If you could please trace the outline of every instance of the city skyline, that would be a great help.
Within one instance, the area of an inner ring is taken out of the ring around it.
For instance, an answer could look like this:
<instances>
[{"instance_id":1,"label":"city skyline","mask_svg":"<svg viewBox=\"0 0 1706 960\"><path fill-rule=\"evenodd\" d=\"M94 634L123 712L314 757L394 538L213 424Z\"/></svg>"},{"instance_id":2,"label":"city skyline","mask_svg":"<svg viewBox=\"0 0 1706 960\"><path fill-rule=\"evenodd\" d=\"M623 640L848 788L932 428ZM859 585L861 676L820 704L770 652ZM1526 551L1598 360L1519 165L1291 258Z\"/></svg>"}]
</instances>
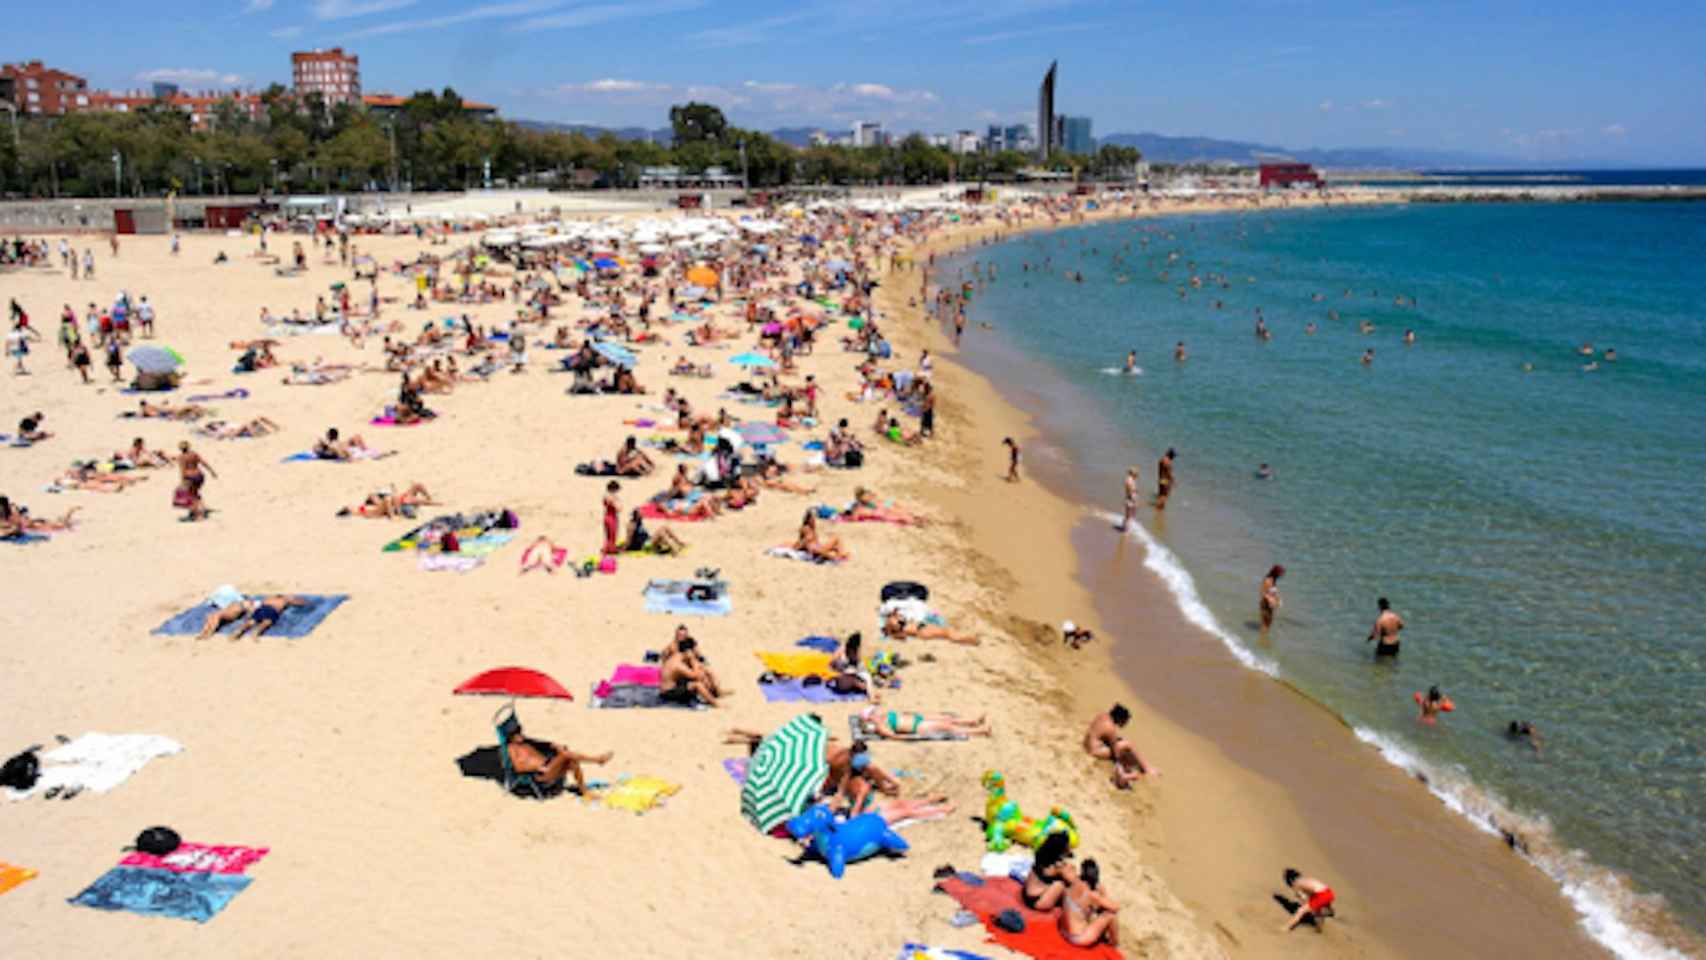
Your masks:
<instances>
[{"instance_id":1,"label":"city skyline","mask_svg":"<svg viewBox=\"0 0 1706 960\"><path fill-rule=\"evenodd\" d=\"M878 0L856 12L810 3L783 13L747 1L641 0L623 5L555 0L514 0L458 5L439 0L247 0L234 6L192 1L167 14L112 5L109 30L89 31L87 10L39 10L26 41L0 51L6 62L33 59L88 78L91 87L127 91L170 81L186 91L290 84L290 52L342 46L361 57L363 90L404 94L449 86L516 119L657 128L670 104L695 99L717 104L738 125L759 129L810 127L841 131L868 120L892 130L943 133L1035 121L1036 81L1052 59L1062 63L1056 112L1093 119L1098 134L1154 132L1269 142L1293 148L1367 146L1476 152L1538 163L1598 161L1647 165L1706 163L1706 72L1692 52L1706 28L1706 10L1650 2L1608 9L1574 1L1549 5L1544 19L1457 5L1369 10L1339 1L1302 7L1279 1L1162 11L1103 0L949 0L929 8Z\"/></svg>"}]
</instances>

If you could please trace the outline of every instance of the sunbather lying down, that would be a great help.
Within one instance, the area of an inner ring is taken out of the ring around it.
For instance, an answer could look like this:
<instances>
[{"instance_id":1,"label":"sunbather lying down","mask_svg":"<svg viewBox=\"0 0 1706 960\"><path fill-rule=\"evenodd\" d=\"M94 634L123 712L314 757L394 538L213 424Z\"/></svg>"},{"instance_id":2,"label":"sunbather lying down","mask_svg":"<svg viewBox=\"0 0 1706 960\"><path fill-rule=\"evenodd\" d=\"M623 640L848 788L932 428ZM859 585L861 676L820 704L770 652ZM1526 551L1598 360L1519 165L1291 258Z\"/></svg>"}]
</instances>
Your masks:
<instances>
[{"instance_id":1,"label":"sunbather lying down","mask_svg":"<svg viewBox=\"0 0 1706 960\"><path fill-rule=\"evenodd\" d=\"M94 462L83 462L75 464L50 485L50 490L72 489L99 492L121 492L131 486L146 480L147 476L130 476L114 473L101 473Z\"/></svg>"},{"instance_id":2,"label":"sunbather lying down","mask_svg":"<svg viewBox=\"0 0 1706 960\"><path fill-rule=\"evenodd\" d=\"M539 786L549 789L562 785L566 775L573 775L576 791L584 793L586 784L582 765L588 763L602 765L612 759L613 753L609 751L599 755L580 754L561 744L542 743L537 745L524 737L522 730L518 723L506 747L512 768L519 774L532 775Z\"/></svg>"},{"instance_id":3,"label":"sunbather lying down","mask_svg":"<svg viewBox=\"0 0 1706 960\"><path fill-rule=\"evenodd\" d=\"M959 633L942 626L910 621L899 610L893 610L886 618L883 625L883 634L892 639L901 639L912 637L923 639L942 639L962 645L976 645L981 642L975 635Z\"/></svg>"},{"instance_id":4,"label":"sunbather lying down","mask_svg":"<svg viewBox=\"0 0 1706 960\"><path fill-rule=\"evenodd\" d=\"M252 633L258 639L275 625L288 607L308 606L307 601L301 597L279 594L264 597L258 601L239 600L228 604L208 616L197 639L208 639L224 625L240 621L240 625L232 636L233 641Z\"/></svg>"},{"instance_id":5,"label":"sunbather lying down","mask_svg":"<svg viewBox=\"0 0 1706 960\"><path fill-rule=\"evenodd\" d=\"M126 412L120 415L129 418L151 418L192 421L212 412L209 408L196 404L175 405L171 404L154 404L142 399L137 410Z\"/></svg>"},{"instance_id":6,"label":"sunbather lying down","mask_svg":"<svg viewBox=\"0 0 1706 960\"><path fill-rule=\"evenodd\" d=\"M956 739L972 736L989 736L991 731L985 717L969 720L948 713L932 714L898 712L893 710L881 711L877 706L869 706L857 713L862 729L882 739L904 740Z\"/></svg>"},{"instance_id":7,"label":"sunbather lying down","mask_svg":"<svg viewBox=\"0 0 1706 960\"><path fill-rule=\"evenodd\" d=\"M213 420L199 427L198 432L215 439L223 440L264 436L278 431L280 427L277 423L265 417L257 417L245 423L233 426L222 420Z\"/></svg>"},{"instance_id":8,"label":"sunbather lying down","mask_svg":"<svg viewBox=\"0 0 1706 960\"><path fill-rule=\"evenodd\" d=\"M369 518L387 518L413 515L414 508L423 505L433 505L437 503L422 483L412 483L404 492L398 493L395 488L376 491L368 495L362 504L354 508L343 508L338 512L338 516L358 515Z\"/></svg>"}]
</instances>

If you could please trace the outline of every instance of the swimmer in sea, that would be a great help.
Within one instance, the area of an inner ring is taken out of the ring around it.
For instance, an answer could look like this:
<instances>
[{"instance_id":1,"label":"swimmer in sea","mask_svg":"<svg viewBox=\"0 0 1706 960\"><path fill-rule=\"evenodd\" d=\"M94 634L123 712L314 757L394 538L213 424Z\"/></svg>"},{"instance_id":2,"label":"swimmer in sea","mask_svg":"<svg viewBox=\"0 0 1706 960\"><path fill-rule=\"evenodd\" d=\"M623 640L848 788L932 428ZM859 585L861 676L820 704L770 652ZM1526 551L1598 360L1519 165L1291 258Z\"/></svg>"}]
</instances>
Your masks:
<instances>
[{"instance_id":1,"label":"swimmer in sea","mask_svg":"<svg viewBox=\"0 0 1706 960\"><path fill-rule=\"evenodd\" d=\"M1584 343L1578 348L1578 353L1583 356L1587 356L1591 357L1595 351L1591 343Z\"/></svg>"},{"instance_id":2,"label":"swimmer in sea","mask_svg":"<svg viewBox=\"0 0 1706 960\"><path fill-rule=\"evenodd\" d=\"M1255 475L1257 479L1264 480L1272 479L1274 475L1272 468L1267 462L1262 462L1258 467Z\"/></svg>"},{"instance_id":3,"label":"swimmer in sea","mask_svg":"<svg viewBox=\"0 0 1706 960\"><path fill-rule=\"evenodd\" d=\"M1187 358L1187 353L1184 341L1180 341L1176 343L1173 355L1176 362L1184 362Z\"/></svg>"},{"instance_id":4,"label":"swimmer in sea","mask_svg":"<svg viewBox=\"0 0 1706 960\"><path fill-rule=\"evenodd\" d=\"M1413 329L1407 329L1403 337L1403 343L1407 346L1413 345L1416 341L1416 335Z\"/></svg>"},{"instance_id":5,"label":"swimmer in sea","mask_svg":"<svg viewBox=\"0 0 1706 960\"><path fill-rule=\"evenodd\" d=\"M1376 601L1379 612L1365 642L1377 642L1374 654L1376 658L1387 657L1398 657L1400 650L1400 634L1406 624L1402 617L1390 608L1390 604L1387 598L1381 597Z\"/></svg>"},{"instance_id":6,"label":"swimmer in sea","mask_svg":"<svg viewBox=\"0 0 1706 960\"><path fill-rule=\"evenodd\" d=\"M1137 370L1135 349L1128 352L1125 362L1124 373L1128 375L1134 374Z\"/></svg>"},{"instance_id":7,"label":"swimmer in sea","mask_svg":"<svg viewBox=\"0 0 1706 960\"><path fill-rule=\"evenodd\" d=\"M1305 331L1306 335L1314 335L1317 331L1317 325L1312 321L1306 324Z\"/></svg>"},{"instance_id":8,"label":"swimmer in sea","mask_svg":"<svg viewBox=\"0 0 1706 960\"><path fill-rule=\"evenodd\" d=\"M1424 694L1417 692L1413 696L1420 709L1419 720L1424 723L1434 724L1440 714L1453 711L1455 706L1450 699L1445 697L1438 686L1434 685Z\"/></svg>"},{"instance_id":9,"label":"swimmer in sea","mask_svg":"<svg viewBox=\"0 0 1706 960\"><path fill-rule=\"evenodd\" d=\"M1365 352L1361 359L1361 363L1366 366L1371 366L1373 362L1375 352L1373 348L1369 348Z\"/></svg>"},{"instance_id":10,"label":"swimmer in sea","mask_svg":"<svg viewBox=\"0 0 1706 960\"><path fill-rule=\"evenodd\" d=\"M1158 487L1155 507L1158 512L1164 510L1171 493L1174 481L1173 472L1173 464L1176 456L1174 448L1169 448L1158 463Z\"/></svg>"},{"instance_id":11,"label":"swimmer in sea","mask_svg":"<svg viewBox=\"0 0 1706 960\"><path fill-rule=\"evenodd\" d=\"M1606 362L1617 362L1617 351L1613 348L1608 348L1603 352L1603 357Z\"/></svg>"},{"instance_id":12,"label":"swimmer in sea","mask_svg":"<svg viewBox=\"0 0 1706 960\"><path fill-rule=\"evenodd\" d=\"M1522 372L1526 373L1530 373L1534 371L1534 365L1530 362L1524 362L1522 365Z\"/></svg>"},{"instance_id":13,"label":"swimmer in sea","mask_svg":"<svg viewBox=\"0 0 1706 960\"><path fill-rule=\"evenodd\" d=\"M1537 756L1541 754L1543 743L1541 735L1537 728L1531 722L1514 720L1509 723L1506 736L1513 741L1526 742L1532 749Z\"/></svg>"}]
</instances>

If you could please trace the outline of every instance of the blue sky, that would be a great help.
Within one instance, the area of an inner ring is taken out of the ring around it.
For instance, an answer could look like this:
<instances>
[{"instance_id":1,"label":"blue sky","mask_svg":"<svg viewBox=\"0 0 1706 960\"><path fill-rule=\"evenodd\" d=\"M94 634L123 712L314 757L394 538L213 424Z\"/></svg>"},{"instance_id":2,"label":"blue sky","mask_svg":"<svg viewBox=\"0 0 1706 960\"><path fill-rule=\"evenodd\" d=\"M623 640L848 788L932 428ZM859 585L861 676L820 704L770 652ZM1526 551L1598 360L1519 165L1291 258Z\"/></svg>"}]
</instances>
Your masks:
<instances>
[{"instance_id":1,"label":"blue sky","mask_svg":"<svg viewBox=\"0 0 1706 960\"><path fill-rule=\"evenodd\" d=\"M341 45L360 54L366 90L404 92L452 85L467 97L499 104L506 117L664 127L668 105L691 97L716 102L743 127L822 126L843 129L855 119L880 120L895 129L938 132L1032 119L1036 85L1050 58L1061 60L1057 109L1094 118L1096 134L1144 131L1255 140L1287 147L1388 145L1482 152L1536 163L1597 161L1706 166L1706 2L1506 2L1405 4L1252 0L1243 3L1110 0L817 0L788 4L720 0L189 0L165 3L68 3L35 6L29 25L15 24L0 58L41 58L107 87L135 87L160 77L194 88L288 82L290 50Z\"/></svg>"}]
</instances>

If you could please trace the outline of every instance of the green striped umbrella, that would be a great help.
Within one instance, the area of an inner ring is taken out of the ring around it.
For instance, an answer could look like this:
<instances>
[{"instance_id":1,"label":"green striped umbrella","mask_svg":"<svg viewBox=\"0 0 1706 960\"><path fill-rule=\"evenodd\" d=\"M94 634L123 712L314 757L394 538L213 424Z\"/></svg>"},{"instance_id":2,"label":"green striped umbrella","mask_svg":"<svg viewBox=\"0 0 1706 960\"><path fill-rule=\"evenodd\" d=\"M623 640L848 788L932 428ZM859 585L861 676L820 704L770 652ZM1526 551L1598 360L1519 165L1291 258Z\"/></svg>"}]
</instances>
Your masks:
<instances>
[{"instance_id":1,"label":"green striped umbrella","mask_svg":"<svg viewBox=\"0 0 1706 960\"><path fill-rule=\"evenodd\" d=\"M750 761L748 775L741 792L741 814L761 832L767 833L791 817L802 812L823 781L828 771L825 750L827 734L820 720L808 714L796 717L762 742Z\"/></svg>"}]
</instances>

